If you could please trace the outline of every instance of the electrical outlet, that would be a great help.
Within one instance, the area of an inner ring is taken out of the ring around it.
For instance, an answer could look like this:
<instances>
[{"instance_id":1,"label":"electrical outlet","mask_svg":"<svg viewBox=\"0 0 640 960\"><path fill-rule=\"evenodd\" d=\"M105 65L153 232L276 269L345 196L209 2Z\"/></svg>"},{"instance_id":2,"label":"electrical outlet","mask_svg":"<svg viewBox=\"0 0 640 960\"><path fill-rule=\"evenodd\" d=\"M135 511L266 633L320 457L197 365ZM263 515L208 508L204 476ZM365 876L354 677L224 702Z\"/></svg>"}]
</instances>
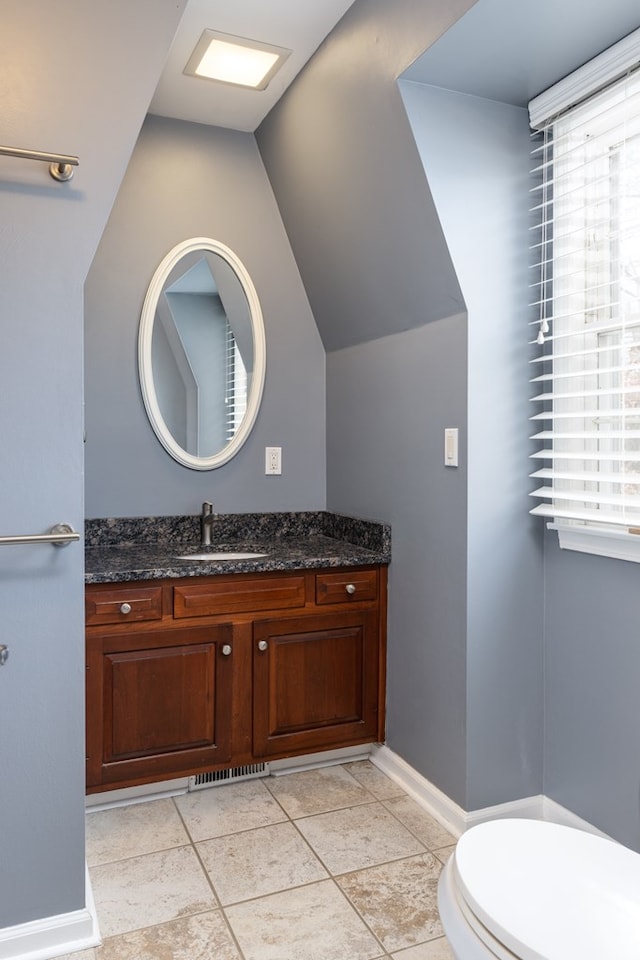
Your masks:
<instances>
[{"instance_id":1,"label":"electrical outlet","mask_svg":"<svg viewBox=\"0 0 640 960\"><path fill-rule=\"evenodd\" d=\"M281 458L281 447L265 447L265 475L281 475L282 471Z\"/></svg>"}]
</instances>

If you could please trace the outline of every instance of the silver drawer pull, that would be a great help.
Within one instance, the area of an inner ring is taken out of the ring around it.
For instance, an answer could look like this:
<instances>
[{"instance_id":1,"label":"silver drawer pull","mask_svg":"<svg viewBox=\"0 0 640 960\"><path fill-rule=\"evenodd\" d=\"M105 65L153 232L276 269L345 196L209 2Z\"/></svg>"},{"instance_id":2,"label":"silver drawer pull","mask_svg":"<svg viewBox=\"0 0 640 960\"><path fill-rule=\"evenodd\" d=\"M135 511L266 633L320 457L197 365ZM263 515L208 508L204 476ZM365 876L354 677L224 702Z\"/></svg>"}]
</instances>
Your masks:
<instances>
[{"instance_id":1,"label":"silver drawer pull","mask_svg":"<svg viewBox=\"0 0 640 960\"><path fill-rule=\"evenodd\" d=\"M132 609L131 605L127 602L123 602L120 607L120 612L125 615L130 613Z\"/></svg>"},{"instance_id":2,"label":"silver drawer pull","mask_svg":"<svg viewBox=\"0 0 640 960\"><path fill-rule=\"evenodd\" d=\"M0 667L5 665L8 659L9 655L9 651L8 647L4 644L0 644Z\"/></svg>"},{"instance_id":3,"label":"silver drawer pull","mask_svg":"<svg viewBox=\"0 0 640 960\"><path fill-rule=\"evenodd\" d=\"M351 583L350 583L346 585L345 589L347 594L352 595L356 594L356 588L355 584Z\"/></svg>"},{"instance_id":4,"label":"silver drawer pull","mask_svg":"<svg viewBox=\"0 0 640 960\"><path fill-rule=\"evenodd\" d=\"M268 648L268 642L265 640L260 640L258 643L258 647L259 651L263 652L267 650Z\"/></svg>"},{"instance_id":5,"label":"silver drawer pull","mask_svg":"<svg viewBox=\"0 0 640 960\"><path fill-rule=\"evenodd\" d=\"M221 653L225 656L229 656L232 652L232 648L230 644L224 644L221 649Z\"/></svg>"}]
</instances>

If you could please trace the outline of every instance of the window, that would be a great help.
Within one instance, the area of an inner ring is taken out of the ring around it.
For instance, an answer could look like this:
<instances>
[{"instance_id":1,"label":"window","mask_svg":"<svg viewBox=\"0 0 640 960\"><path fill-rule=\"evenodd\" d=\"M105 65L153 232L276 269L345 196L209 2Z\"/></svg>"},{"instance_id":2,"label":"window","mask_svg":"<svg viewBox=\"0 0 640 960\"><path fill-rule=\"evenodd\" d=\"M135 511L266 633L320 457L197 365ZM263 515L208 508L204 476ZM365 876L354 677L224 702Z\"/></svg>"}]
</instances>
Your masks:
<instances>
[{"instance_id":1,"label":"window","mask_svg":"<svg viewBox=\"0 0 640 960\"><path fill-rule=\"evenodd\" d=\"M531 117L552 102L554 114L535 121L533 194L537 220L534 247L536 254L532 326L538 354L532 360L535 412L532 419L537 447L533 455L535 488L531 495L540 501L530 512L547 518L559 534L561 547L640 561L640 68L640 30L530 105ZM558 88L563 88L572 103L557 107ZM620 47L626 62L621 76Z\"/></svg>"}]
</instances>

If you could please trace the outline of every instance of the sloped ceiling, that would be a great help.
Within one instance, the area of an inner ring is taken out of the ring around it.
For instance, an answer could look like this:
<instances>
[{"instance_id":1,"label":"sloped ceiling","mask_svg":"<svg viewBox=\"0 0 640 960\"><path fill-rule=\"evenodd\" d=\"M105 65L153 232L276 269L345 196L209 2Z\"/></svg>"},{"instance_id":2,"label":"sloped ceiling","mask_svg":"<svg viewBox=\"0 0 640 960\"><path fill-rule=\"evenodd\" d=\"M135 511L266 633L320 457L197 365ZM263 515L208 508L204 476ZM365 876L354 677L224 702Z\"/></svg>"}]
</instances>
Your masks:
<instances>
[{"instance_id":1,"label":"sloped ceiling","mask_svg":"<svg viewBox=\"0 0 640 960\"><path fill-rule=\"evenodd\" d=\"M422 167L418 171L415 147L397 87L397 77L525 107L529 99L640 25L638 0L611 0L605 4L588 4L581 0L407 0L356 0L335 30L257 130L257 139L291 242L326 351L332 351L408 329L452 315L466 309Z\"/></svg>"},{"instance_id":2,"label":"sloped ceiling","mask_svg":"<svg viewBox=\"0 0 640 960\"><path fill-rule=\"evenodd\" d=\"M325 0L312 2L295 0L189 0L151 104L150 112L157 115L245 131L253 131L277 101L327 35L351 5L354 0ZM183 72L189 57L205 29L270 44L292 50L291 54L265 90L257 91L187 76Z\"/></svg>"},{"instance_id":3,"label":"sloped ceiling","mask_svg":"<svg viewBox=\"0 0 640 960\"><path fill-rule=\"evenodd\" d=\"M640 6L636 0L611 0L601 3L590 3L580 0L480 0L402 74L402 78L523 107L535 96L640 26Z\"/></svg>"}]
</instances>

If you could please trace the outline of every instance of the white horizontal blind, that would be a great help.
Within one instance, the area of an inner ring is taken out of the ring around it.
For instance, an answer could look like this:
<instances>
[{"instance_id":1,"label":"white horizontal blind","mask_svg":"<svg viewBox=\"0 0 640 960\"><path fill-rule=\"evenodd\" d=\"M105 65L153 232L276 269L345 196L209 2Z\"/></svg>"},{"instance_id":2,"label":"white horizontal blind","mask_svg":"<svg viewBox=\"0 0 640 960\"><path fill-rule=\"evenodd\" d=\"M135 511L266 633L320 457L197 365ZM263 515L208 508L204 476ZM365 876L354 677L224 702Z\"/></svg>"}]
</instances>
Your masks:
<instances>
[{"instance_id":1,"label":"white horizontal blind","mask_svg":"<svg viewBox=\"0 0 640 960\"><path fill-rule=\"evenodd\" d=\"M225 361L226 374L225 397L225 429L227 442L231 441L236 434L245 415L247 402L247 373L230 324L227 319L226 326Z\"/></svg>"},{"instance_id":2,"label":"white horizontal blind","mask_svg":"<svg viewBox=\"0 0 640 960\"><path fill-rule=\"evenodd\" d=\"M537 486L531 495L541 502L530 512L567 524L640 532L640 70L634 70L589 98L552 119L535 135L533 204L538 216L534 246L536 254L532 331L540 352L532 362L535 411L532 420L539 445L533 456Z\"/></svg>"}]
</instances>

